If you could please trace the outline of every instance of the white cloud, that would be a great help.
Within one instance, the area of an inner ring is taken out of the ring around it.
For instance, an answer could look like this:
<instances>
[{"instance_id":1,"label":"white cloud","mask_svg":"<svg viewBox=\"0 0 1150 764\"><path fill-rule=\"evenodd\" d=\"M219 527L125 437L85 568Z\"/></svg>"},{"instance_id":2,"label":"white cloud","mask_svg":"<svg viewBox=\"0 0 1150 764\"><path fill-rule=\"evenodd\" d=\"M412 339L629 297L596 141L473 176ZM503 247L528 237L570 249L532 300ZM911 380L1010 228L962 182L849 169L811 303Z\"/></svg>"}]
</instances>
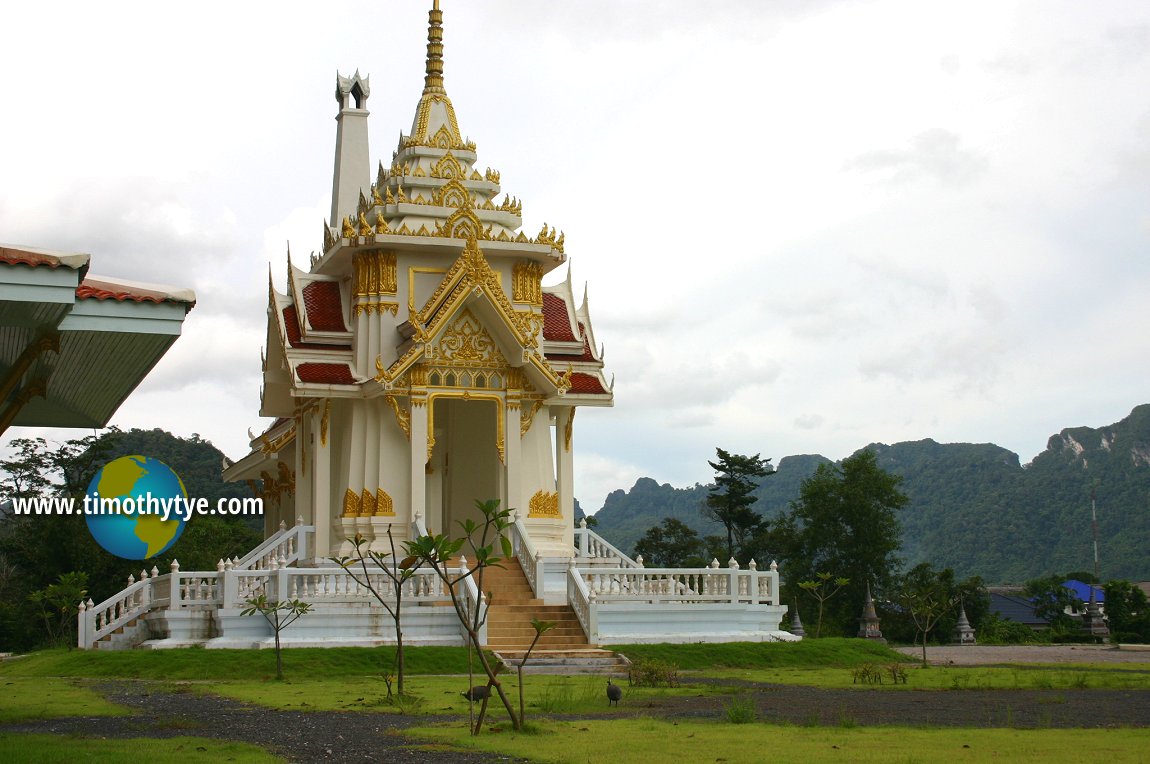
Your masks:
<instances>
[{"instance_id":1,"label":"white cloud","mask_svg":"<svg viewBox=\"0 0 1150 764\"><path fill-rule=\"evenodd\" d=\"M615 409L580 415L577 496L593 511L610 488L629 487L640 474L681 485L709 479L714 446L774 456L818 452L837 459L870 441L912 439L995 441L1030 459L1062 425L1109 423L1146 399L1145 295L1150 291L1145 183L1150 174L1148 8L1135 4L977 2L948 6L901 0L820 3L696 2L465 3L444 0L447 85L463 128L478 144L481 164L501 169L505 189L523 200L529 233L546 221L565 230L577 285L588 281L595 328L617 380ZM408 130L422 83L426 3L389 5L384 39L377 3L342 5L340 35L323 34L329 12L314 5L285 3L274 13L238 5L223 26L210 8L135 3L108 8L65 2L12 6L12 29L51 29L51 46L41 34L13 34L0 51L0 100L8 117L0 150L0 240L92 252L94 273L195 287L199 300L173 350L117 415L117 422L203 434L237 457L256 416L268 264L282 289L287 241L300 268L318 245L331 182L335 69L372 73L372 157L387 161L399 129Z\"/></svg>"}]
</instances>

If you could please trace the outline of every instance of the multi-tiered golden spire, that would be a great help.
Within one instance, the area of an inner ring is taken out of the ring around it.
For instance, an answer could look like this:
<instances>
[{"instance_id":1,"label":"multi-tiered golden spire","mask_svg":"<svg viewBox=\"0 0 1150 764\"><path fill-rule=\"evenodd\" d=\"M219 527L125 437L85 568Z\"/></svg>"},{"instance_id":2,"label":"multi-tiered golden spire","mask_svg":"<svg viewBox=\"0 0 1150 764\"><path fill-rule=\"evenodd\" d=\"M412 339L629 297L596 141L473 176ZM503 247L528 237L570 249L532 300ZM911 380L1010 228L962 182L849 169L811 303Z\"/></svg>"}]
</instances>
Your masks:
<instances>
[{"instance_id":1,"label":"multi-tiered golden spire","mask_svg":"<svg viewBox=\"0 0 1150 764\"><path fill-rule=\"evenodd\" d=\"M439 7L439 0L433 0L433 7L429 12L429 21L424 94L437 93L445 93L443 86L443 33L442 24L443 14Z\"/></svg>"}]
</instances>

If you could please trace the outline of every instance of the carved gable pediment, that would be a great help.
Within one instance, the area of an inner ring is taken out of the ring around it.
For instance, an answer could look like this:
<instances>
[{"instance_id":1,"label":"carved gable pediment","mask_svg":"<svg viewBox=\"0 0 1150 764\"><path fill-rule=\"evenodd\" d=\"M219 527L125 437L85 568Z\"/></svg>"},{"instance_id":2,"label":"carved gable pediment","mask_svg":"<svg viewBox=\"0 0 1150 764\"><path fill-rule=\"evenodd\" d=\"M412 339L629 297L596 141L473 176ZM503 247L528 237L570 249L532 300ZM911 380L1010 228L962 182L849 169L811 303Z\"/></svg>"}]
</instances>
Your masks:
<instances>
[{"instance_id":1,"label":"carved gable pediment","mask_svg":"<svg viewBox=\"0 0 1150 764\"><path fill-rule=\"evenodd\" d=\"M495 340L475 315L469 309L465 309L448 322L434 342L428 345L425 352L426 363L449 366L494 368L505 368L507 363Z\"/></svg>"}]
</instances>

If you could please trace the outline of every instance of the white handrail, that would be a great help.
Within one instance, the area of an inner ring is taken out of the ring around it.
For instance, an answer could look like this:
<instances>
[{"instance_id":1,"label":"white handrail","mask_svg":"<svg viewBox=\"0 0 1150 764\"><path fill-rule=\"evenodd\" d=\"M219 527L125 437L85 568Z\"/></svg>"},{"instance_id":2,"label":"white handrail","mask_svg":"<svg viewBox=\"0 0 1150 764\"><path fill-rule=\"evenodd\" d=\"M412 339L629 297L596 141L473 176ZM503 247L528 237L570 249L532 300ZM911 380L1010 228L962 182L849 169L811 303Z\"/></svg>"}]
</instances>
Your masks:
<instances>
[{"instance_id":1,"label":"white handrail","mask_svg":"<svg viewBox=\"0 0 1150 764\"><path fill-rule=\"evenodd\" d=\"M474 575L463 577L459 583L462 587L469 618L473 617L476 612L480 613L481 625L479 629L480 644L487 644L487 634L486 611L487 605L486 598L480 590ZM463 576L468 570L466 558L461 555L459 562L458 575ZM464 631L463 635L466 641L467 635Z\"/></svg>"},{"instance_id":2,"label":"white handrail","mask_svg":"<svg viewBox=\"0 0 1150 764\"><path fill-rule=\"evenodd\" d=\"M575 566L573 559L567 571L567 584L568 602L575 614L590 644L598 644L597 612L594 604L595 596L588 588L582 576Z\"/></svg>"},{"instance_id":3,"label":"white handrail","mask_svg":"<svg viewBox=\"0 0 1150 764\"><path fill-rule=\"evenodd\" d=\"M232 568L241 570L252 569L270 569L274 567L281 567L306 558L308 534L314 533L314 526L303 525L302 517L299 517L295 526L287 529L282 523L279 530L243 557L232 562Z\"/></svg>"},{"instance_id":4,"label":"white handrail","mask_svg":"<svg viewBox=\"0 0 1150 764\"><path fill-rule=\"evenodd\" d=\"M630 568L640 568L644 566L631 558L605 539L587 527L585 518L575 530L575 545L577 556L582 559L596 558L619 559L619 567Z\"/></svg>"},{"instance_id":5,"label":"white handrail","mask_svg":"<svg viewBox=\"0 0 1150 764\"><path fill-rule=\"evenodd\" d=\"M530 536L520 516L516 513L514 522L509 526L513 551L522 569L535 596L542 597L541 589L544 582L544 561L540 552L535 549Z\"/></svg>"}]
</instances>

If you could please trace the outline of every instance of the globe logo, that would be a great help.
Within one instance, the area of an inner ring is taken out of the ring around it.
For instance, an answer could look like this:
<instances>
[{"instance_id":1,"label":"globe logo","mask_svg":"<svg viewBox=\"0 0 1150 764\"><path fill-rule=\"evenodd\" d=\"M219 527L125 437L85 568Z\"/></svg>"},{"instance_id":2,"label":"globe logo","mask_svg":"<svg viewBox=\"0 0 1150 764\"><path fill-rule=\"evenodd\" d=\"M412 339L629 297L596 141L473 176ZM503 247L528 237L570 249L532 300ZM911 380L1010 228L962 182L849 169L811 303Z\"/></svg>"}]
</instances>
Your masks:
<instances>
[{"instance_id":1,"label":"globe logo","mask_svg":"<svg viewBox=\"0 0 1150 764\"><path fill-rule=\"evenodd\" d=\"M165 515L157 510L160 503L180 499L186 500L186 491L180 477L162 461L146 456L131 455L118 458L104 465L89 483L85 500L87 526L93 538L103 549L119 557L135 560L147 559L166 551L182 534L186 521L184 515L174 512Z\"/></svg>"}]
</instances>

